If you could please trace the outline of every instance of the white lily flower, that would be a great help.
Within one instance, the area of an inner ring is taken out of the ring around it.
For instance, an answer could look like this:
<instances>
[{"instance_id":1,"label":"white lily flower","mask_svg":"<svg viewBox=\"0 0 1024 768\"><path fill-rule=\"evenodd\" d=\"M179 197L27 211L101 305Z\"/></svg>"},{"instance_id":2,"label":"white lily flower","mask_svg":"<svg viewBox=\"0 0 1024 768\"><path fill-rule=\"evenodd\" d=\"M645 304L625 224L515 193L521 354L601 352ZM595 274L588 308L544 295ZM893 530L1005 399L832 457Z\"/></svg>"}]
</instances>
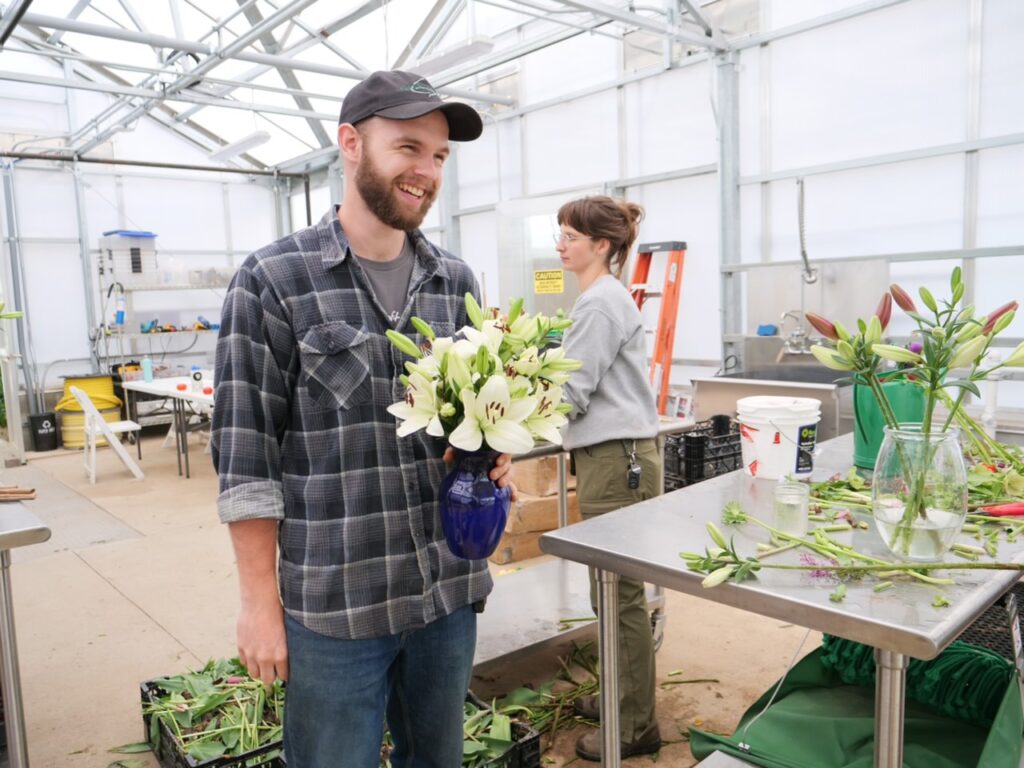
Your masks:
<instances>
[{"instance_id":1,"label":"white lily flower","mask_svg":"<svg viewBox=\"0 0 1024 768\"><path fill-rule=\"evenodd\" d=\"M436 394L436 382L429 380L416 371L409 376L409 384L404 400L393 404L387 408L387 411L402 421L396 432L399 437L403 437L425 428L429 435L440 437L445 434L438 414L439 410Z\"/></svg>"},{"instance_id":2,"label":"white lily flower","mask_svg":"<svg viewBox=\"0 0 1024 768\"><path fill-rule=\"evenodd\" d=\"M467 326L462 329L467 341L473 344L474 352L482 345L486 345L488 349L492 354L497 355L500 347L504 332L497 320L488 320L483 323L483 328L479 330Z\"/></svg>"},{"instance_id":3,"label":"white lily flower","mask_svg":"<svg viewBox=\"0 0 1024 768\"><path fill-rule=\"evenodd\" d=\"M448 385L455 391L460 391L469 386L473 380L473 373L470 367L468 359L463 357L459 354L454 352L447 357L446 377Z\"/></svg>"},{"instance_id":4,"label":"white lily flower","mask_svg":"<svg viewBox=\"0 0 1024 768\"><path fill-rule=\"evenodd\" d=\"M513 365L516 373L526 376L533 376L537 374L541 367L540 357L537 348L534 346L525 348L515 361Z\"/></svg>"},{"instance_id":5,"label":"white lily flower","mask_svg":"<svg viewBox=\"0 0 1024 768\"><path fill-rule=\"evenodd\" d=\"M561 435L559 430L568 422L567 418L556 409L562 398L561 388L557 386L552 386L540 392L536 407L532 414L526 419L525 425L533 435L556 445L561 445Z\"/></svg>"},{"instance_id":6,"label":"white lily flower","mask_svg":"<svg viewBox=\"0 0 1024 768\"><path fill-rule=\"evenodd\" d=\"M533 447L533 440L528 429L521 424L534 410L536 403L533 397L511 399L508 384L504 376L496 375L488 378L478 395L468 388L462 391L461 396L464 408L464 419L448 438L451 445L466 451L478 451L485 440L491 449L510 454L524 453Z\"/></svg>"}]
</instances>

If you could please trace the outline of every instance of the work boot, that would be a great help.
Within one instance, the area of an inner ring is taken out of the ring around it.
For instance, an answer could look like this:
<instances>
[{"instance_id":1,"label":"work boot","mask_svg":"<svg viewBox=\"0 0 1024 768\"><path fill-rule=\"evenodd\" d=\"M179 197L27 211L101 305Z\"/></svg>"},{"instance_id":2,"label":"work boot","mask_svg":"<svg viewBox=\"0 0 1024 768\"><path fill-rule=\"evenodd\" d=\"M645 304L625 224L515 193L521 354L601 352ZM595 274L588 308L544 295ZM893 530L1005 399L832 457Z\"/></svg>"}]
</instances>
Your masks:
<instances>
[{"instance_id":1,"label":"work boot","mask_svg":"<svg viewBox=\"0 0 1024 768\"><path fill-rule=\"evenodd\" d=\"M575 699L573 705L576 714L588 719L598 721L600 720L600 703L598 695L584 695Z\"/></svg>"},{"instance_id":2,"label":"work boot","mask_svg":"<svg viewBox=\"0 0 1024 768\"><path fill-rule=\"evenodd\" d=\"M651 726L635 741L621 744L621 759L637 755L657 753L661 747L661 741L658 726L656 723ZM575 749L577 756L585 760L596 762L601 762L602 738L600 729L595 729L581 736L577 741Z\"/></svg>"}]
</instances>

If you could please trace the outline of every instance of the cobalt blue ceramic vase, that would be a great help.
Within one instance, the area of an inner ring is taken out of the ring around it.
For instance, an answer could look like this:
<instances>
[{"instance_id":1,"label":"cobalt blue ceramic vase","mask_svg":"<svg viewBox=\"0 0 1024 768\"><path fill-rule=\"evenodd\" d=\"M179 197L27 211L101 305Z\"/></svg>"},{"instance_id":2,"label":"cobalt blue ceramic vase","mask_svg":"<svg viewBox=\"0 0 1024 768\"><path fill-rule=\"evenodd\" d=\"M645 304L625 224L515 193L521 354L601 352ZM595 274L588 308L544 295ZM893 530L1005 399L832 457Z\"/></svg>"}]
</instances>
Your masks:
<instances>
[{"instance_id":1,"label":"cobalt blue ceramic vase","mask_svg":"<svg viewBox=\"0 0 1024 768\"><path fill-rule=\"evenodd\" d=\"M456 450L455 465L442 482L440 490L440 509L443 529L450 551L460 558L473 560L486 558L494 552L503 533L511 500L511 489L498 487L488 476L499 454L495 451L485 450L470 452Z\"/></svg>"}]
</instances>

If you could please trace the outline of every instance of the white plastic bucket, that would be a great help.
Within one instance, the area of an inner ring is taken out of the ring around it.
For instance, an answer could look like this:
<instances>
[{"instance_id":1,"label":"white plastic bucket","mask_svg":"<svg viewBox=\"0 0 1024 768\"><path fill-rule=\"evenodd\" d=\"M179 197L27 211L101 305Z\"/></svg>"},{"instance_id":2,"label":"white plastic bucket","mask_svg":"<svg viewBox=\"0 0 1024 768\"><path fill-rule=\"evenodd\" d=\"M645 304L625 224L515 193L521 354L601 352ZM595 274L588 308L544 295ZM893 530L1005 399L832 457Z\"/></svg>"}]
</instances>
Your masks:
<instances>
[{"instance_id":1,"label":"white plastic bucket","mask_svg":"<svg viewBox=\"0 0 1024 768\"><path fill-rule=\"evenodd\" d=\"M740 425L743 471L750 476L765 479L780 479L788 476L807 477L813 470L813 455L821 405L819 400L811 398L768 396L754 396L737 400L737 420Z\"/></svg>"}]
</instances>

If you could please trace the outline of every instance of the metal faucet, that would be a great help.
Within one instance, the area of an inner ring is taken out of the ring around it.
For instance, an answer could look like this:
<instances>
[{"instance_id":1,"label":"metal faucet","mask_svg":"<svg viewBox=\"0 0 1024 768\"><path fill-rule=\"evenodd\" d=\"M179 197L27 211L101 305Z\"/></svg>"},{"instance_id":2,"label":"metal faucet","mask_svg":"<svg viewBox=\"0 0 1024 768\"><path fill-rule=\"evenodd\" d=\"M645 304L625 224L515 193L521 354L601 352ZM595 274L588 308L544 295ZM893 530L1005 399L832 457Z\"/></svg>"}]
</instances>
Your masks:
<instances>
[{"instance_id":1,"label":"metal faucet","mask_svg":"<svg viewBox=\"0 0 1024 768\"><path fill-rule=\"evenodd\" d=\"M780 362L783 356L787 354L810 354L809 338L803 325L800 313L796 310L790 310L782 314L780 318L780 331L784 331L786 318L792 318L795 322L795 326L786 338L776 361Z\"/></svg>"}]
</instances>

